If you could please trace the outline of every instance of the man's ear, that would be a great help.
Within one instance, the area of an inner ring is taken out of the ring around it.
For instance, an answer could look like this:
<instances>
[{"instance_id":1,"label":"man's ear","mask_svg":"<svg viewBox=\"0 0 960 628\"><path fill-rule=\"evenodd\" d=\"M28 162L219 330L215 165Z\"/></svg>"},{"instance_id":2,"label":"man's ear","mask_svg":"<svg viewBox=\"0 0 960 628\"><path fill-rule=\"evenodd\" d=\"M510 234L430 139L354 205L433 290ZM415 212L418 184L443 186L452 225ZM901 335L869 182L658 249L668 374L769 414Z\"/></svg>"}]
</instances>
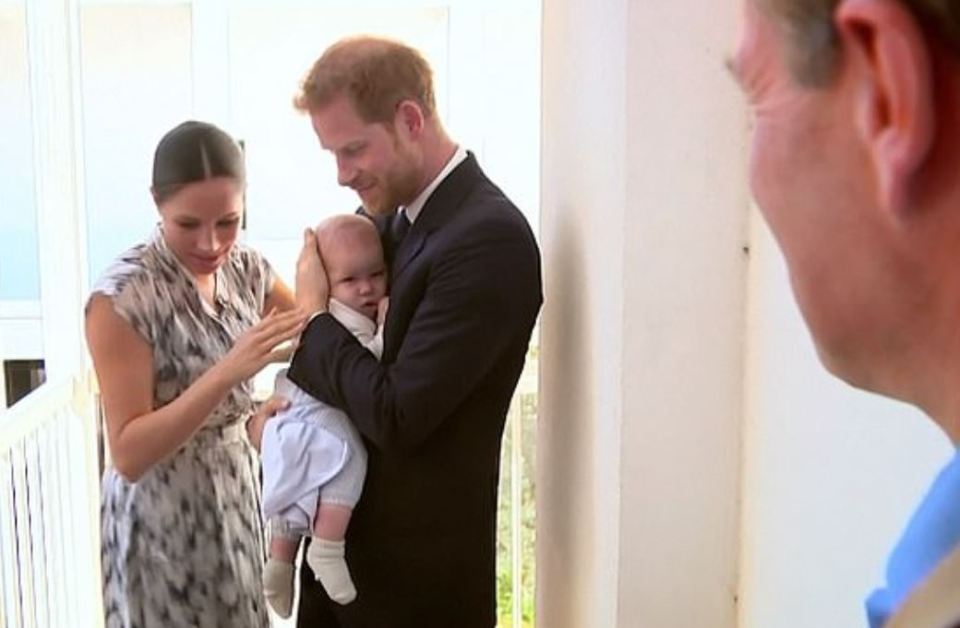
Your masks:
<instances>
[{"instance_id":1,"label":"man's ear","mask_svg":"<svg viewBox=\"0 0 960 628\"><path fill-rule=\"evenodd\" d=\"M425 121L422 109L414 100L403 100L397 106L395 118L395 123L398 127L402 131L412 138L418 137L423 130Z\"/></svg>"},{"instance_id":2,"label":"man's ear","mask_svg":"<svg viewBox=\"0 0 960 628\"><path fill-rule=\"evenodd\" d=\"M882 207L895 213L903 211L908 205L915 177L932 148L936 131L936 110L930 52L921 26L904 4L896 0L842 0L833 16L838 30L845 69L854 72L855 90L854 114L859 132L872 158L876 179L878 200Z\"/></svg>"}]
</instances>

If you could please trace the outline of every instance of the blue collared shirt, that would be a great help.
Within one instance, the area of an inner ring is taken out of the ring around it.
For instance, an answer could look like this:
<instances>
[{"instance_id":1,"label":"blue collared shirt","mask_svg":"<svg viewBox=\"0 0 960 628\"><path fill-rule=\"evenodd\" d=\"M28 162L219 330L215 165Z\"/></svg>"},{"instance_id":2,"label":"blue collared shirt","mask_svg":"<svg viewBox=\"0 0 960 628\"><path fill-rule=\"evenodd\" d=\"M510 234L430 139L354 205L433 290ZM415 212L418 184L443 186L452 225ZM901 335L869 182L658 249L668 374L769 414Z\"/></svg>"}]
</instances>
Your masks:
<instances>
[{"instance_id":1,"label":"blue collared shirt","mask_svg":"<svg viewBox=\"0 0 960 628\"><path fill-rule=\"evenodd\" d=\"M872 593L866 600L866 609L870 628L881 628L894 613L915 586L921 582L960 542L960 450L958 450L937 477L911 519L889 558L886 571L886 584Z\"/></svg>"}]
</instances>

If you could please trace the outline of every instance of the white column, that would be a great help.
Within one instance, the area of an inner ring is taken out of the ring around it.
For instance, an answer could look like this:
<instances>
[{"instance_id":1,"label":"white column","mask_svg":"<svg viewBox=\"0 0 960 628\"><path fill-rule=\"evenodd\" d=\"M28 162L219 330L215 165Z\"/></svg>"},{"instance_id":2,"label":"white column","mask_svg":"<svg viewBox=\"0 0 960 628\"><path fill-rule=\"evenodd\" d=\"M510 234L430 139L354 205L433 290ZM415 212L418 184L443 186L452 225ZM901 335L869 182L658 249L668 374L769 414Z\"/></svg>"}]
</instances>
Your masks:
<instances>
[{"instance_id":1,"label":"white column","mask_svg":"<svg viewBox=\"0 0 960 628\"><path fill-rule=\"evenodd\" d=\"M693 0L662 2L558 0L544 3L542 234L546 290L542 329L540 432L538 436L538 623L552 627L732 627L736 625L740 446L743 383L747 192L744 160L746 128L741 99L723 69L723 57L733 44L738 5L709 5Z\"/></svg>"},{"instance_id":2,"label":"white column","mask_svg":"<svg viewBox=\"0 0 960 628\"><path fill-rule=\"evenodd\" d=\"M28 51L33 127L44 361L48 380L60 380L73 376L81 376L73 383L86 382L83 334L83 306L87 288L86 227L83 201L80 108L79 69L79 32L76 0L27 0ZM74 473L75 483L68 489L73 503L87 506L70 511L69 521L61 522L70 528L74 548L88 559L61 576L72 580L79 606L76 619L78 625L102 626L102 599L100 591L98 497L95 469L95 447L90 438L72 438L68 466ZM67 424L73 434L90 433L92 416L89 408Z\"/></svg>"},{"instance_id":3,"label":"white column","mask_svg":"<svg viewBox=\"0 0 960 628\"><path fill-rule=\"evenodd\" d=\"M616 627L620 554L620 448L622 422L623 259L626 194L626 62L625 1L596 4L586 0L562 0L544 3L543 44L541 239L544 259L545 305L541 320L541 377L538 439L537 622L541 625L559 628Z\"/></svg>"},{"instance_id":4,"label":"white column","mask_svg":"<svg viewBox=\"0 0 960 628\"><path fill-rule=\"evenodd\" d=\"M47 378L55 379L77 373L84 363L82 308L87 287L86 238L83 205L80 129L78 111L78 32L75 0L27 0L28 51L33 122L41 297L43 348Z\"/></svg>"}]
</instances>

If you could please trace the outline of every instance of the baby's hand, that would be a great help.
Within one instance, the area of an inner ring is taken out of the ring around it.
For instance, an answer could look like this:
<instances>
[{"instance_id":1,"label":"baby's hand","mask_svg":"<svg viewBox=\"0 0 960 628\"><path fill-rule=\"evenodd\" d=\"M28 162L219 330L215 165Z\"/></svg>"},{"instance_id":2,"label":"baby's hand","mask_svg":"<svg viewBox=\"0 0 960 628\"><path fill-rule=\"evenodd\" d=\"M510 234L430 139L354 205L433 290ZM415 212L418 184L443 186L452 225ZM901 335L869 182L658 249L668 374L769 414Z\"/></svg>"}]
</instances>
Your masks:
<instances>
[{"instance_id":1,"label":"baby's hand","mask_svg":"<svg viewBox=\"0 0 960 628\"><path fill-rule=\"evenodd\" d=\"M246 427L249 440L256 450L259 451L262 438L263 431L267 421L271 419L276 413L289 407L289 400L279 395L275 394L268 399L258 407L257 411L247 420Z\"/></svg>"},{"instance_id":2,"label":"baby's hand","mask_svg":"<svg viewBox=\"0 0 960 628\"><path fill-rule=\"evenodd\" d=\"M378 326L382 326L384 324L389 306L389 296L385 296L381 298L378 304L377 313L377 322Z\"/></svg>"}]
</instances>

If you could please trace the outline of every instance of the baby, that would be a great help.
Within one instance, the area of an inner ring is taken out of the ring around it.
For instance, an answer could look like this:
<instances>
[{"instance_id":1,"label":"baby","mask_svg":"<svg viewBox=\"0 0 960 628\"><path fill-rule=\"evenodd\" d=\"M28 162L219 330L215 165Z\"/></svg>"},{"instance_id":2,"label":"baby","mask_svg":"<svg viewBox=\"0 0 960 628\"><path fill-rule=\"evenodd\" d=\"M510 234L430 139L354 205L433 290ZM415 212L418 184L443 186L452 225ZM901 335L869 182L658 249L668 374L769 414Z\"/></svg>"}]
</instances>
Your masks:
<instances>
[{"instance_id":1,"label":"baby","mask_svg":"<svg viewBox=\"0 0 960 628\"><path fill-rule=\"evenodd\" d=\"M313 538L305 558L331 599L345 605L355 598L356 592L345 561L345 533L364 483L367 456L359 433L344 412L315 399L287 379L283 370L277 375L275 392L291 401L289 407L267 422L262 438L263 484L262 506L270 537L269 556L263 575L264 596L276 613L285 618L291 615L293 598L294 560L302 536L312 534ZM387 275L379 235L371 220L357 215L338 215L323 221L317 228L318 245L330 285L329 312L379 359L382 351L382 323L386 307Z\"/></svg>"}]
</instances>

